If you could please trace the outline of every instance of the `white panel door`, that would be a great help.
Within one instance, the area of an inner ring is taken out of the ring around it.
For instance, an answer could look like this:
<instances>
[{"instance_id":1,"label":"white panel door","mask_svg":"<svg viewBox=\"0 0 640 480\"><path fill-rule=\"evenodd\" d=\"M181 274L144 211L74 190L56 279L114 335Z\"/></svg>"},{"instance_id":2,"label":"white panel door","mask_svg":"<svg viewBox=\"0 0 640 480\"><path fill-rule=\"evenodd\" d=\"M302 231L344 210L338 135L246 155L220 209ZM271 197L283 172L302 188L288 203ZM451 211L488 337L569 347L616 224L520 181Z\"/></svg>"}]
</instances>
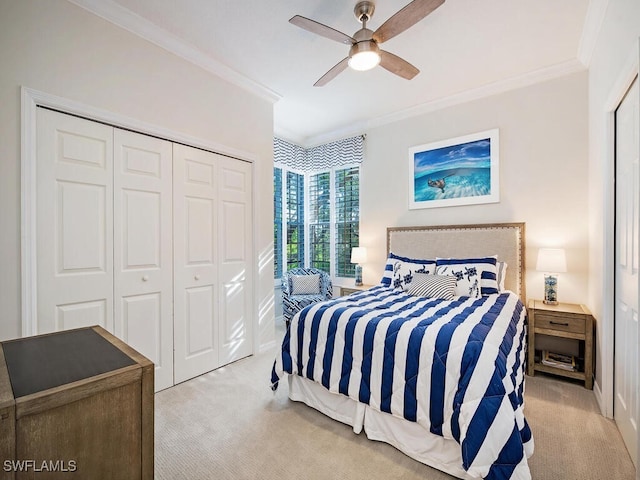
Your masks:
<instances>
[{"instance_id":1,"label":"white panel door","mask_svg":"<svg viewBox=\"0 0 640 480\"><path fill-rule=\"evenodd\" d=\"M218 296L219 287L217 251L218 210L217 185L218 180L217 155L212 153L174 143L173 156L174 226L174 375L176 384L219 367L218 319L219 315Z\"/></svg>"},{"instance_id":2,"label":"white panel door","mask_svg":"<svg viewBox=\"0 0 640 480\"><path fill-rule=\"evenodd\" d=\"M219 179L220 207L218 237L220 249L220 306L222 310L220 318L220 363L224 365L252 354L251 316L252 292L251 272L253 264L252 255L252 182L251 167L249 163L221 156L219 164Z\"/></svg>"},{"instance_id":3,"label":"white panel door","mask_svg":"<svg viewBox=\"0 0 640 480\"><path fill-rule=\"evenodd\" d=\"M94 325L100 325L113 333L113 233L112 229L113 195L112 155L113 145L111 127L38 107L37 116L36 228L37 244L37 305L36 334Z\"/></svg>"},{"instance_id":4,"label":"white panel door","mask_svg":"<svg viewBox=\"0 0 640 480\"><path fill-rule=\"evenodd\" d=\"M616 227L615 258L616 262L615 281L615 340L614 417L637 470L638 466L638 391L639 387L638 302L639 279L638 272L640 210L639 205L640 192L639 188L640 122L639 118L640 102L638 78L634 83L619 106L616 111Z\"/></svg>"},{"instance_id":5,"label":"white panel door","mask_svg":"<svg viewBox=\"0 0 640 480\"><path fill-rule=\"evenodd\" d=\"M114 129L114 308L115 334L128 344L155 363L155 391L173 386L173 330L172 299L173 295L172 256L172 143L164 140L120 129Z\"/></svg>"}]
</instances>

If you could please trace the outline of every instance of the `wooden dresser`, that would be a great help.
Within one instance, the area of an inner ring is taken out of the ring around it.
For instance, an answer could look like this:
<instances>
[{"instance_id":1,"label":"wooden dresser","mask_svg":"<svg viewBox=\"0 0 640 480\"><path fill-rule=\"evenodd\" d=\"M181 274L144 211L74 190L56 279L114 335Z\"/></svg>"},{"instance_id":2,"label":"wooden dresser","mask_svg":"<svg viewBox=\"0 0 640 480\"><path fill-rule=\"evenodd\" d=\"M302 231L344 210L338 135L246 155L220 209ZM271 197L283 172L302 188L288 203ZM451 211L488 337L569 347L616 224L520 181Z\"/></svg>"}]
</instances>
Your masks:
<instances>
[{"instance_id":1,"label":"wooden dresser","mask_svg":"<svg viewBox=\"0 0 640 480\"><path fill-rule=\"evenodd\" d=\"M99 326L0 342L0 457L3 463L0 469L0 479L131 479L152 480L154 472L154 366L152 362Z\"/></svg>"}]
</instances>

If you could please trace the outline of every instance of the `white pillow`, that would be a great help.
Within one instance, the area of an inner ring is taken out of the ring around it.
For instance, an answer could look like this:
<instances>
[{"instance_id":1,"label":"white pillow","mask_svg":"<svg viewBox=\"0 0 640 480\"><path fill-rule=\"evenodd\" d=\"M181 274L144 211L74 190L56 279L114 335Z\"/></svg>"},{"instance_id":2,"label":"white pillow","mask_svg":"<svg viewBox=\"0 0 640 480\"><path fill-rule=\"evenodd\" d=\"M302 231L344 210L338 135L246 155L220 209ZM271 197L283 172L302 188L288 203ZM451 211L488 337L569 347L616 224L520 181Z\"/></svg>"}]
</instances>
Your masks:
<instances>
[{"instance_id":1,"label":"white pillow","mask_svg":"<svg viewBox=\"0 0 640 480\"><path fill-rule=\"evenodd\" d=\"M384 275L381 280L381 284L394 288L398 288L406 290L406 285L411 282L412 277L416 273L420 273L431 274L435 272L436 261L431 259L412 259L407 257L403 257L390 253L386 263Z\"/></svg>"},{"instance_id":2,"label":"white pillow","mask_svg":"<svg viewBox=\"0 0 640 480\"><path fill-rule=\"evenodd\" d=\"M320 274L311 274L309 275L292 275L291 277L292 295L315 294L320 294Z\"/></svg>"},{"instance_id":3,"label":"white pillow","mask_svg":"<svg viewBox=\"0 0 640 480\"><path fill-rule=\"evenodd\" d=\"M497 265L497 279L499 291L502 292L505 290L505 281L508 264L505 262L498 261L496 267Z\"/></svg>"},{"instance_id":4,"label":"white pillow","mask_svg":"<svg viewBox=\"0 0 640 480\"><path fill-rule=\"evenodd\" d=\"M455 295L457 280L455 276L438 275L415 273L412 280L408 285L407 293L414 296L452 300Z\"/></svg>"},{"instance_id":5,"label":"white pillow","mask_svg":"<svg viewBox=\"0 0 640 480\"><path fill-rule=\"evenodd\" d=\"M497 256L474 258L460 259L437 259L436 274L441 275L452 275L457 278L456 296L467 296L475 298L492 294L498 293L497 272L496 264L497 262Z\"/></svg>"}]
</instances>

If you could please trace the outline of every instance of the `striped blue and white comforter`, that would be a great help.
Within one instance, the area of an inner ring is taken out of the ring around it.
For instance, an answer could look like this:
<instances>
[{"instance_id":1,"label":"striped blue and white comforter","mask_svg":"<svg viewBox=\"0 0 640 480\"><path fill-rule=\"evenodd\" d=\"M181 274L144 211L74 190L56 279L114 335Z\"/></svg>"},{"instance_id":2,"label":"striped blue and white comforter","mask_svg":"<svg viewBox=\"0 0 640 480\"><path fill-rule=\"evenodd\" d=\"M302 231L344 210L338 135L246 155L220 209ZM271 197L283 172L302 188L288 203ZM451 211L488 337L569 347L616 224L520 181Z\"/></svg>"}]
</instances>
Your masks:
<instances>
[{"instance_id":1,"label":"striped blue and white comforter","mask_svg":"<svg viewBox=\"0 0 640 480\"><path fill-rule=\"evenodd\" d=\"M476 299L465 297L450 301L417 297L383 286L378 286L369 290L307 307L293 318L273 367L272 382L274 390L285 373L299 375L319 383L332 392L342 394L376 409L420 424L433 433L460 443L463 467L471 476L491 479L530 479L527 461L533 450L533 440L523 412L525 340L525 308L514 293L495 294Z\"/></svg>"}]
</instances>

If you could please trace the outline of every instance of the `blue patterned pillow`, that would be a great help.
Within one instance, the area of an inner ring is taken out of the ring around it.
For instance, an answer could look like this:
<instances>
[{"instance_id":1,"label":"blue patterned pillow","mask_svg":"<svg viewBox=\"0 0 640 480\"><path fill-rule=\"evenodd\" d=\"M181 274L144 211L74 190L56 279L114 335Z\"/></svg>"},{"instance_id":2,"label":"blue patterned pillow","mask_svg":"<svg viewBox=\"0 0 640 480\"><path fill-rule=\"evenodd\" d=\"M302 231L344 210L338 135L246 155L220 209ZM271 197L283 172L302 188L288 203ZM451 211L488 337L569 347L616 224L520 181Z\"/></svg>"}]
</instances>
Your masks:
<instances>
[{"instance_id":1,"label":"blue patterned pillow","mask_svg":"<svg viewBox=\"0 0 640 480\"><path fill-rule=\"evenodd\" d=\"M454 275L457 279L456 295L460 296L479 297L497 293L499 292L497 278L497 256L490 257L461 259L437 259L436 274L441 275Z\"/></svg>"},{"instance_id":2,"label":"blue patterned pillow","mask_svg":"<svg viewBox=\"0 0 640 480\"><path fill-rule=\"evenodd\" d=\"M390 253L386 263L384 275L381 280L381 284L393 288L406 290L408 283L410 283L415 273L433 274L435 271L436 261L428 259L414 259L400 256Z\"/></svg>"}]
</instances>

